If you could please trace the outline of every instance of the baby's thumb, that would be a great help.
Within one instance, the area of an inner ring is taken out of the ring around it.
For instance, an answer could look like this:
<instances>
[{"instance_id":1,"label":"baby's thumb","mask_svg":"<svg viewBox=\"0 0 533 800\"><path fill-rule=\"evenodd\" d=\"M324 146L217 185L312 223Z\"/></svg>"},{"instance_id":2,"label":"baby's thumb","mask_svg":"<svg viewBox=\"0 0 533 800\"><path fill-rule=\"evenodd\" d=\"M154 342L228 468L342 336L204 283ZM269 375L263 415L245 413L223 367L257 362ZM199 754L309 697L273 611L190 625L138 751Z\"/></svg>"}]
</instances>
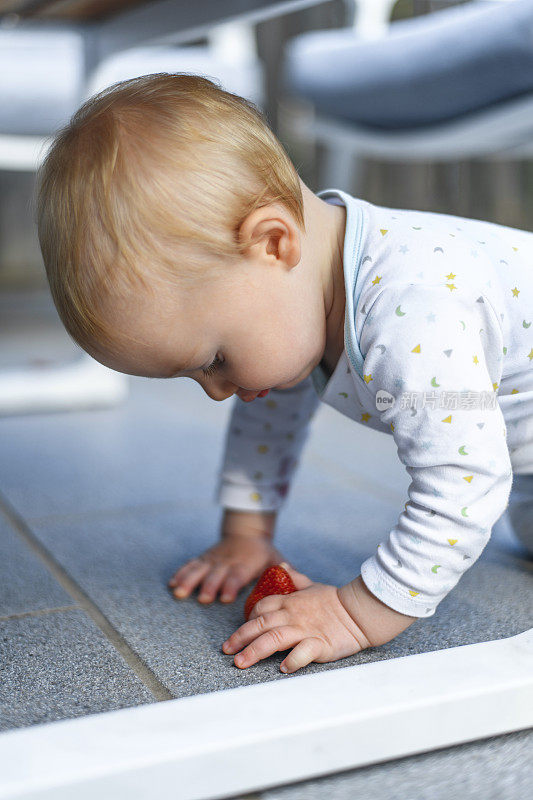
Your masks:
<instances>
[{"instance_id":1,"label":"baby's thumb","mask_svg":"<svg viewBox=\"0 0 533 800\"><path fill-rule=\"evenodd\" d=\"M313 581L309 579L306 575L297 571L285 561L280 563L280 566L286 570L290 576L297 590L304 589L313 584Z\"/></svg>"}]
</instances>

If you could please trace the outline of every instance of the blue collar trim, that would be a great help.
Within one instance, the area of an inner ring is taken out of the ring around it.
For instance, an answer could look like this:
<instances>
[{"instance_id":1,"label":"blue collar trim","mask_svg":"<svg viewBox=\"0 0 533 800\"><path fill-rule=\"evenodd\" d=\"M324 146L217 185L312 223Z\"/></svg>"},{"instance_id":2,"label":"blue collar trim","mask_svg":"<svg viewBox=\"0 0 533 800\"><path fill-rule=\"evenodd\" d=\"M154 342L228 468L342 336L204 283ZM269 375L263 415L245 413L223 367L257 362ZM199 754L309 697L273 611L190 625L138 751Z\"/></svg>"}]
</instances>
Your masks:
<instances>
[{"instance_id":1,"label":"blue collar trim","mask_svg":"<svg viewBox=\"0 0 533 800\"><path fill-rule=\"evenodd\" d=\"M364 211L362 205L354 198L346 192L336 189L325 189L316 194L322 199L332 196L337 196L343 201L346 208L346 225L343 256L343 265L346 299L345 310L344 342L346 351L352 365L362 379L364 359L360 350L355 328L355 315L361 288L356 285L360 266L361 248L364 226Z\"/></svg>"}]
</instances>

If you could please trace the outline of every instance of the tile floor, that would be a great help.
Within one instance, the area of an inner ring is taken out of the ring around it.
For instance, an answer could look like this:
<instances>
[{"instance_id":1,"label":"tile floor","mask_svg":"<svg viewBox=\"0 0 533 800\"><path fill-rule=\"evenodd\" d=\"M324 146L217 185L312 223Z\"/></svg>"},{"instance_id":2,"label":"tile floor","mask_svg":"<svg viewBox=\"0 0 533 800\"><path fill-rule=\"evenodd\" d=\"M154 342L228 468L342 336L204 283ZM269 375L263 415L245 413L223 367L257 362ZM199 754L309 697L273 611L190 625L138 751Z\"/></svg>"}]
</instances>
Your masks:
<instances>
[{"instance_id":1,"label":"tile floor","mask_svg":"<svg viewBox=\"0 0 533 800\"><path fill-rule=\"evenodd\" d=\"M284 678L279 671L280 653L242 672L220 650L221 642L241 623L246 589L232 605L201 606L194 597L178 602L169 594L165 583L178 566L217 540L222 510L214 504L214 489L232 400L215 404L192 380L151 380L130 376L128 400L115 408L0 417L0 731L141 704ZM318 581L339 585L352 579L395 521L406 499L409 477L398 460L392 437L357 426L327 406L320 406L286 505L278 516L277 546L298 569ZM523 731L256 793L263 800L311 800L327 793L331 800L355 797L439 799L459 791L463 800L522 799L530 789L533 731ZM391 643L331 664L310 664L305 674L509 636L532 626L533 561L514 539L505 516L497 524L486 550L432 617L415 623ZM12 368L28 358L69 359L78 351L61 327L46 291L0 293L0 368ZM361 465L360 452L365 452L365 471Z\"/></svg>"}]
</instances>

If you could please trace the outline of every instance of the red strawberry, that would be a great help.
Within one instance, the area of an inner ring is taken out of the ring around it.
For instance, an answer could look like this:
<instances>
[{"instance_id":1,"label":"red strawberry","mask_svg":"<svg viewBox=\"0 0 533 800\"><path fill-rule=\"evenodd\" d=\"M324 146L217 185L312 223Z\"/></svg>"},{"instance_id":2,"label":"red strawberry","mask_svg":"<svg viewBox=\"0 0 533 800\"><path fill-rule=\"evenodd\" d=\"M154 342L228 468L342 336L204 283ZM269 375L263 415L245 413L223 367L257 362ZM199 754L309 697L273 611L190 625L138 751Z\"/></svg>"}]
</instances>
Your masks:
<instances>
[{"instance_id":1,"label":"red strawberry","mask_svg":"<svg viewBox=\"0 0 533 800\"><path fill-rule=\"evenodd\" d=\"M288 572L281 565L274 565L269 567L263 572L245 603L244 613L247 622L254 606L259 600L269 595L288 594L297 591L295 586Z\"/></svg>"}]
</instances>

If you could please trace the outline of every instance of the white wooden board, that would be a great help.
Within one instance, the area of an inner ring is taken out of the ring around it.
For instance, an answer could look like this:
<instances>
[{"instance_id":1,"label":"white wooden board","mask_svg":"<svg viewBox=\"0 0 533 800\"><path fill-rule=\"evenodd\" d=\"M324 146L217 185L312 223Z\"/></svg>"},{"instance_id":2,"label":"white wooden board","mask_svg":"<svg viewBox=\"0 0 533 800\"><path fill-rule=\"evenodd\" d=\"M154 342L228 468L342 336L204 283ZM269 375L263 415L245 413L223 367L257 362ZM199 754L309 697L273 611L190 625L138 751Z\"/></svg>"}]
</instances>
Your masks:
<instances>
[{"instance_id":1,"label":"white wooden board","mask_svg":"<svg viewBox=\"0 0 533 800\"><path fill-rule=\"evenodd\" d=\"M93 800L98 797L126 800L153 799L154 794L187 800L214 800L514 731L533 726L533 629L509 638L321 672L313 675L295 675L262 684L210 693L17 730L0 735L0 797L39 800Z\"/></svg>"}]
</instances>

